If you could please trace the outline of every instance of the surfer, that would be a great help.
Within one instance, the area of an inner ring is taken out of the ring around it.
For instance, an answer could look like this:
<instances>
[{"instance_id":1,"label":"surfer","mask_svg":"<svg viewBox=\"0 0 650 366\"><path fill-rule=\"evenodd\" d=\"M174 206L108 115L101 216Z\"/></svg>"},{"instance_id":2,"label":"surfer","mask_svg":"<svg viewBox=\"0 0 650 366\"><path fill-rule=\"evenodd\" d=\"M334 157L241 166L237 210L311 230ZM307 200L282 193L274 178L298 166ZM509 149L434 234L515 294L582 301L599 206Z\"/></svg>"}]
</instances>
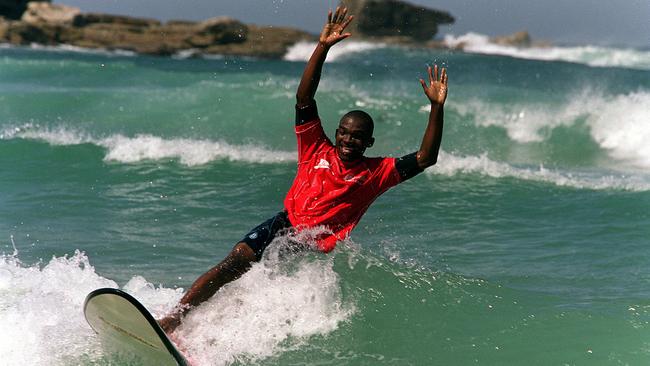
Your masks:
<instances>
[{"instance_id":1,"label":"surfer","mask_svg":"<svg viewBox=\"0 0 650 366\"><path fill-rule=\"evenodd\" d=\"M438 66L428 67L428 82L420 79L422 87L431 104L429 119L419 150L401 157L368 158L364 156L366 149L372 146L374 125L372 118L367 113L357 110L349 112L342 117L336 130L334 144L327 138L322 127L314 97L320 80L322 68L330 48L352 34L343 32L353 19L344 8L337 7L334 13L330 10L317 45L304 70L297 92L295 131L297 137L298 155L297 175L284 200L284 210L253 229L236 245L224 260L198 278L169 315L158 322L167 333L171 333L180 323L182 318L189 310L207 300L222 286L238 278L248 270L254 262L259 261L265 249L279 232L308 228L323 227L328 232L319 236L316 241L318 249L324 253L333 250L337 241L345 239L374 200L390 188L418 174L428 167L436 163L441 142L443 126L443 108L447 94L447 73L445 67L438 71Z\"/></svg>"}]
</instances>

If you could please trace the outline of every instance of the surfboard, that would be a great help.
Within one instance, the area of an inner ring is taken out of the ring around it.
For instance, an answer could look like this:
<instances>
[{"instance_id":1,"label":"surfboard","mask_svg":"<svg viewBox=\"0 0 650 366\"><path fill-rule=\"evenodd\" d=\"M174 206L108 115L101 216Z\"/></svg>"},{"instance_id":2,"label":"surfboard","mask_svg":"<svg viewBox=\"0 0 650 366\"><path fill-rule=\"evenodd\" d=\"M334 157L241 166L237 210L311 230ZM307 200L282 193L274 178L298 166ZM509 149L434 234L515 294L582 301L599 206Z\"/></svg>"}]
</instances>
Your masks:
<instances>
[{"instance_id":1,"label":"surfboard","mask_svg":"<svg viewBox=\"0 0 650 366\"><path fill-rule=\"evenodd\" d=\"M112 353L131 359L139 364L150 365L191 366L170 340L147 309L131 295L118 289L110 288L100 288L88 294L84 303L84 315L89 325L99 336L101 344Z\"/></svg>"}]
</instances>

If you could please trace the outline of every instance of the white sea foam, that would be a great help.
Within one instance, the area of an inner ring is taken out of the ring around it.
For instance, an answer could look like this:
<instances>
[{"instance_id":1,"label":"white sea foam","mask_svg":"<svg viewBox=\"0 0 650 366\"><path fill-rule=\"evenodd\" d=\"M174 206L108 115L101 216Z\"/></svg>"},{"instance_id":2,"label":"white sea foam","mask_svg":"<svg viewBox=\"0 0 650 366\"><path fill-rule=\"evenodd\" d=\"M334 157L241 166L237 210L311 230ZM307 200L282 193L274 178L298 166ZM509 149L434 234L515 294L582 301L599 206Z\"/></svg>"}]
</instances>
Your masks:
<instances>
[{"instance_id":1,"label":"white sea foam","mask_svg":"<svg viewBox=\"0 0 650 366\"><path fill-rule=\"evenodd\" d=\"M642 169L650 168L650 108L650 92L638 92L611 96L607 96L600 92L588 90L574 96L564 104L551 108L547 105L531 103L501 105L477 100L470 100L450 105L455 111L465 117L471 117L477 125L482 127L493 126L505 129L509 138L519 143L540 142L546 140L554 128L561 126L570 126L583 119L593 140L614 159ZM427 111L429 106L422 106L421 111Z\"/></svg>"},{"instance_id":2,"label":"white sea foam","mask_svg":"<svg viewBox=\"0 0 650 366\"><path fill-rule=\"evenodd\" d=\"M296 152L275 151L252 145L232 145L222 141L183 139L165 139L150 135L140 135L133 137L128 137L116 135L99 141L99 145L107 148L108 152L105 159L119 162L130 163L146 160L158 160L176 158L183 164L191 166L204 164L216 160L227 160L254 163L276 163L296 160Z\"/></svg>"},{"instance_id":3,"label":"white sea foam","mask_svg":"<svg viewBox=\"0 0 650 366\"><path fill-rule=\"evenodd\" d=\"M126 163L134 163L146 160L160 160L177 159L183 164L190 166L205 164L217 160L225 160L255 163L277 163L295 161L297 156L295 152L271 150L263 147L250 144L244 145L235 145L222 141L179 138L166 139L161 137L150 135L138 135L129 137L118 134L103 138L92 137L85 133L63 127L51 128L43 128L33 124L26 124L18 127L5 127L0 133L0 139L22 138L26 139L41 140L53 145L66 145L93 144L106 149L105 160Z\"/></svg>"},{"instance_id":4,"label":"white sea foam","mask_svg":"<svg viewBox=\"0 0 650 366\"><path fill-rule=\"evenodd\" d=\"M85 256L77 252L74 256L53 258L49 263L41 268L37 265L29 266L23 265L16 256L0 256L0 344L0 354L2 354L2 364L11 365L51 365L75 363L73 360L83 355L92 359L100 355L99 346L92 330L87 325L82 314L82 305L86 295L93 289L101 287L117 287L114 282L97 275Z\"/></svg>"},{"instance_id":5,"label":"white sea foam","mask_svg":"<svg viewBox=\"0 0 650 366\"><path fill-rule=\"evenodd\" d=\"M451 107L463 117L471 116L477 126L485 127L494 126L505 129L509 138L519 143L538 142L543 141L551 130L556 127L573 123L577 117L589 112L588 110L577 105L569 104L554 108L550 113L547 105L530 103L522 104L511 103L506 105L486 102L475 99L471 99L457 103L451 103ZM428 112L430 106L426 105L420 109Z\"/></svg>"},{"instance_id":6,"label":"white sea foam","mask_svg":"<svg viewBox=\"0 0 650 366\"><path fill-rule=\"evenodd\" d=\"M113 49L111 50L103 48L87 48L65 44L56 45L56 46L38 44L33 42L29 47L36 50L41 50L55 52L70 52L88 54L94 54L106 56L127 56L131 57L137 55L137 53L133 51L121 49Z\"/></svg>"},{"instance_id":7,"label":"white sea foam","mask_svg":"<svg viewBox=\"0 0 650 366\"><path fill-rule=\"evenodd\" d=\"M582 189L605 190L610 189L636 191L650 191L650 176L616 174L605 175L601 173L577 172L570 172L548 169L541 165L537 168L527 167L517 167L504 162L492 161L485 153L478 156L462 156L441 152L438 164L426 170L427 174L453 176L460 174L478 174L496 178L511 178L548 183L558 186Z\"/></svg>"},{"instance_id":8,"label":"white sea foam","mask_svg":"<svg viewBox=\"0 0 650 366\"><path fill-rule=\"evenodd\" d=\"M599 145L610 152L613 157L630 162L640 167L650 168L650 92L638 92L627 95L619 95L613 98L598 98L590 100L593 111L588 120L592 136Z\"/></svg>"},{"instance_id":9,"label":"white sea foam","mask_svg":"<svg viewBox=\"0 0 650 366\"><path fill-rule=\"evenodd\" d=\"M177 332L182 342L186 344L191 358L203 365L216 365L229 364L237 360L257 361L302 344L314 335L328 333L336 329L339 323L348 318L355 309L342 303L338 275L333 271L333 257L313 259L297 253L291 261L274 259L272 255L254 266L239 280L227 285L214 297L189 314ZM270 246L269 251L277 250L277 246Z\"/></svg>"},{"instance_id":10,"label":"white sea foam","mask_svg":"<svg viewBox=\"0 0 650 366\"><path fill-rule=\"evenodd\" d=\"M52 145L56 146L77 145L92 142L92 138L80 132L66 129L65 128L47 129L41 129L30 124L13 129L15 137L19 137L27 139L42 140Z\"/></svg>"},{"instance_id":11,"label":"white sea foam","mask_svg":"<svg viewBox=\"0 0 650 366\"><path fill-rule=\"evenodd\" d=\"M355 41L344 41L331 49L328 53L327 61L329 62L337 60L349 54L363 52L376 49L385 48L387 44ZM303 42L299 42L290 47L284 57L285 60L290 61L307 61L311 55L316 45L316 42Z\"/></svg>"},{"instance_id":12,"label":"white sea foam","mask_svg":"<svg viewBox=\"0 0 650 366\"><path fill-rule=\"evenodd\" d=\"M448 35L444 36L444 43L450 47L457 47L462 46L465 52L509 56L517 58L547 61L565 61L599 67L621 67L641 69L645 70L650 69L650 52L632 49L625 49L591 46L563 47L559 46L522 48L492 43L488 36L475 33L468 33L460 36Z\"/></svg>"},{"instance_id":13,"label":"white sea foam","mask_svg":"<svg viewBox=\"0 0 650 366\"><path fill-rule=\"evenodd\" d=\"M353 307L342 305L338 276L332 269L332 259L311 256L281 262L270 257L256 264L239 280L223 288L218 295L190 313L175 335L190 352L197 365L224 365L238 359L262 359L282 351L291 344L297 345L314 335L331 332L352 313ZM58 365L104 363L106 355L98 339L83 317L83 302L88 293L97 288L106 287L119 288L116 283L97 274L86 255L77 251L73 256L54 257L45 265L24 265L15 255L0 255L0 351L3 365ZM158 318L169 312L182 296L183 290L155 286L140 276L135 276L121 288L139 300Z\"/></svg>"}]
</instances>

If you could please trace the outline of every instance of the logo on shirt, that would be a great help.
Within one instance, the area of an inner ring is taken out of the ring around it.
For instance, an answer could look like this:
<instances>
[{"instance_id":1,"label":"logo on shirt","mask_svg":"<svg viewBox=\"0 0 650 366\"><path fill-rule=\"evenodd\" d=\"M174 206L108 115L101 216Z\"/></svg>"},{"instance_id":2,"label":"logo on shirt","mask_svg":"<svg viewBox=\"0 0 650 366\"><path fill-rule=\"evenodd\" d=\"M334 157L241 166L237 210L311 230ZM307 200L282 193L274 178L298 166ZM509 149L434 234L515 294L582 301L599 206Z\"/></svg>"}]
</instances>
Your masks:
<instances>
[{"instance_id":1,"label":"logo on shirt","mask_svg":"<svg viewBox=\"0 0 650 366\"><path fill-rule=\"evenodd\" d=\"M328 161L324 159L320 159L319 163L313 168L316 169L330 169L330 164Z\"/></svg>"}]
</instances>

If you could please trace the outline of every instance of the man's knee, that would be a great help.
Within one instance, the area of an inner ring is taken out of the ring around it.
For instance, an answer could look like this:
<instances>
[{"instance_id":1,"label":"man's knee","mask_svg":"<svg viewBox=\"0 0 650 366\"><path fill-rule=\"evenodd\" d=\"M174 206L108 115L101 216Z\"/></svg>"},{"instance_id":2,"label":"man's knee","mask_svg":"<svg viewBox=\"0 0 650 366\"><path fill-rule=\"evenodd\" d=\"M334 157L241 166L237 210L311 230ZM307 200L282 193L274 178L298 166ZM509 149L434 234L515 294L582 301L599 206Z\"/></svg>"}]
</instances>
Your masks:
<instances>
[{"instance_id":1,"label":"man's knee","mask_svg":"<svg viewBox=\"0 0 650 366\"><path fill-rule=\"evenodd\" d=\"M240 261L249 263L254 262L258 260L256 255L254 251L246 242L240 242L236 244L231 252L231 256L235 258Z\"/></svg>"}]
</instances>

